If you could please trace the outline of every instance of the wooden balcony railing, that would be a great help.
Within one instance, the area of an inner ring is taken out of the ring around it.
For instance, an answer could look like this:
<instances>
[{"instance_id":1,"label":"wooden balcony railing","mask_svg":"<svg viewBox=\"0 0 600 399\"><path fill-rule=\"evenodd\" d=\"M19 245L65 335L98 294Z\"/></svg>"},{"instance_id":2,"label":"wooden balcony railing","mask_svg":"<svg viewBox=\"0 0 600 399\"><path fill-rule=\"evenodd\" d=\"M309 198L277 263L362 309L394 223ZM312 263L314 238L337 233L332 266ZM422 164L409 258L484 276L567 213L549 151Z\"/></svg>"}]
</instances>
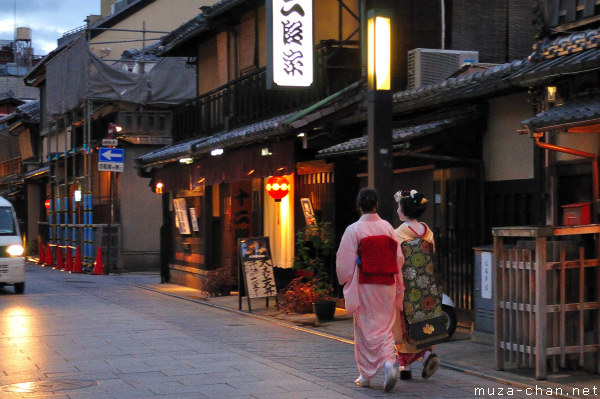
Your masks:
<instances>
[{"instance_id":1,"label":"wooden balcony railing","mask_svg":"<svg viewBox=\"0 0 600 399\"><path fill-rule=\"evenodd\" d=\"M357 53L338 47L333 52L330 47L316 52L316 62L314 84L310 89L282 89L266 90L266 68L260 68L192 100L177 105L173 111L173 138L175 142L189 138L206 136L222 131L245 125L261 119L287 111L310 105L325 97L337 88L359 78L359 68L348 68L342 73L338 70L331 72L337 75L328 76L325 65L329 65L331 70L332 59L340 63L343 58ZM345 80L341 82L340 77Z\"/></svg>"},{"instance_id":2,"label":"wooden balcony railing","mask_svg":"<svg viewBox=\"0 0 600 399\"><path fill-rule=\"evenodd\" d=\"M15 175L21 173L21 158L16 158L6 161L0 162L0 178Z\"/></svg>"}]
</instances>

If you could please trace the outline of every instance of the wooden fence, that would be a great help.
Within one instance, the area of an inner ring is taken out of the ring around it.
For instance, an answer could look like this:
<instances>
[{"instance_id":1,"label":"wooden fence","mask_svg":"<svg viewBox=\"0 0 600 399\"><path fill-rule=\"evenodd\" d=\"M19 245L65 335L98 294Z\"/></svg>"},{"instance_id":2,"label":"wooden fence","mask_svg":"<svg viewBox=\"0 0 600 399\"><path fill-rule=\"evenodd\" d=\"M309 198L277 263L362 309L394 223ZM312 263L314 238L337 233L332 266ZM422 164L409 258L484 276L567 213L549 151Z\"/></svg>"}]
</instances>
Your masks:
<instances>
[{"instance_id":1,"label":"wooden fence","mask_svg":"<svg viewBox=\"0 0 600 399\"><path fill-rule=\"evenodd\" d=\"M573 363L596 372L600 370L600 267L598 240L600 233L600 225L576 227L510 227L493 229L494 241L495 335L495 357L497 370L503 370L508 362L520 367L535 367L535 375L538 380L547 378L549 362L553 373Z\"/></svg>"}]
</instances>

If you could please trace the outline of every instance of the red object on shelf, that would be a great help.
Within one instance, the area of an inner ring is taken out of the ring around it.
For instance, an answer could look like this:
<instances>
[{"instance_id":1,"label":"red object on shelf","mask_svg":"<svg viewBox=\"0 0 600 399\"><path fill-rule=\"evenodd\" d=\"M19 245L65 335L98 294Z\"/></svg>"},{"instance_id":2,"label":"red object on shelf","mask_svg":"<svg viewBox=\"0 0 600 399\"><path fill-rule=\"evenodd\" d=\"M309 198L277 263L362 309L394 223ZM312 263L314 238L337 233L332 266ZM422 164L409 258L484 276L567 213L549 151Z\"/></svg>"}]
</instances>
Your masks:
<instances>
[{"instance_id":1,"label":"red object on shelf","mask_svg":"<svg viewBox=\"0 0 600 399\"><path fill-rule=\"evenodd\" d=\"M581 203L577 203L562 205L563 211L563 223L565 226L569 226L586 225L591 223L591 202L583 202Z\"/></svg>"}]
</instances>

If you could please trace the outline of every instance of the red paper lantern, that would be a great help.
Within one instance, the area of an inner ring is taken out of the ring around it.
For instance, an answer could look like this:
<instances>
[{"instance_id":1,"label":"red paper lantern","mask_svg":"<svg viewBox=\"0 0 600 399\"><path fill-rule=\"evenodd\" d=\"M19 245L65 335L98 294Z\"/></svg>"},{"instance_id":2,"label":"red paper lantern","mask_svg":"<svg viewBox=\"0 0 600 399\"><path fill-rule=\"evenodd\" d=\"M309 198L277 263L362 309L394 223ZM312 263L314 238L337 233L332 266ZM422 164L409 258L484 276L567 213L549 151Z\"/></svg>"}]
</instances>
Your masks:
<instances>
[{"instance_id":1,"label":"red paper lantern","mask_svg":"<svg viewBox=\"0 0 600 399\"><path fill-rule=\"evenodd\" d=\"M286 196L289 192L290 185L286 178L282 176L272 176L267 180L266 185L266 190L269 195L277 201L279 201Z\"/></svg>"},{"instance_id":2,"label":"red paper lantern","mask_svg":"<svg viewBox=\"0 0 600 399\"><path fill-rule=\"evenodd\" d=\"M46 199L44 204L47 211L51 210L50 209L50 205L51 205L50 199Z\"/></svg>"}]
</instances>

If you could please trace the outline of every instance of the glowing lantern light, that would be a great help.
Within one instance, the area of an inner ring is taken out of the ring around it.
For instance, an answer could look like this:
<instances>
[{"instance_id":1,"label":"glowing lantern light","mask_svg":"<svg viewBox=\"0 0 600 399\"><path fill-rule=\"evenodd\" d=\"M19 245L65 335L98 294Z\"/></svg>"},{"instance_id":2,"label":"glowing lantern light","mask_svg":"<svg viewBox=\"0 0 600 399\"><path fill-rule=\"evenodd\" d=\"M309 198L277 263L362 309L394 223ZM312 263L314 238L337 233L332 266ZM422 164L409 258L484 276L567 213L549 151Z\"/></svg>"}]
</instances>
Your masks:
<instances>
[{"instance_id":1,"label":"glowing lantern light","mask_svg":"<svg viewBox=\"0 0 600 399\"><path fill-rule=\"evenodd\" d=\"M51 202L50 199L46 199L44 204L46 209L47 210L49 211L50 210L50 206Z\"/></svg>"},{"instance_id":2,"label":"glowing lantern light","mask_svg":"<svg viewBox=\"0 0 600 399\"><path fill-rule=\"evenodd\" d=\"M281 199L285 197L289 192L290 185L286 178L282 176L272 176L267 180L266 185L266 190L269 195L277 202L281 201Z\"/></svg>"}]
</instances>

